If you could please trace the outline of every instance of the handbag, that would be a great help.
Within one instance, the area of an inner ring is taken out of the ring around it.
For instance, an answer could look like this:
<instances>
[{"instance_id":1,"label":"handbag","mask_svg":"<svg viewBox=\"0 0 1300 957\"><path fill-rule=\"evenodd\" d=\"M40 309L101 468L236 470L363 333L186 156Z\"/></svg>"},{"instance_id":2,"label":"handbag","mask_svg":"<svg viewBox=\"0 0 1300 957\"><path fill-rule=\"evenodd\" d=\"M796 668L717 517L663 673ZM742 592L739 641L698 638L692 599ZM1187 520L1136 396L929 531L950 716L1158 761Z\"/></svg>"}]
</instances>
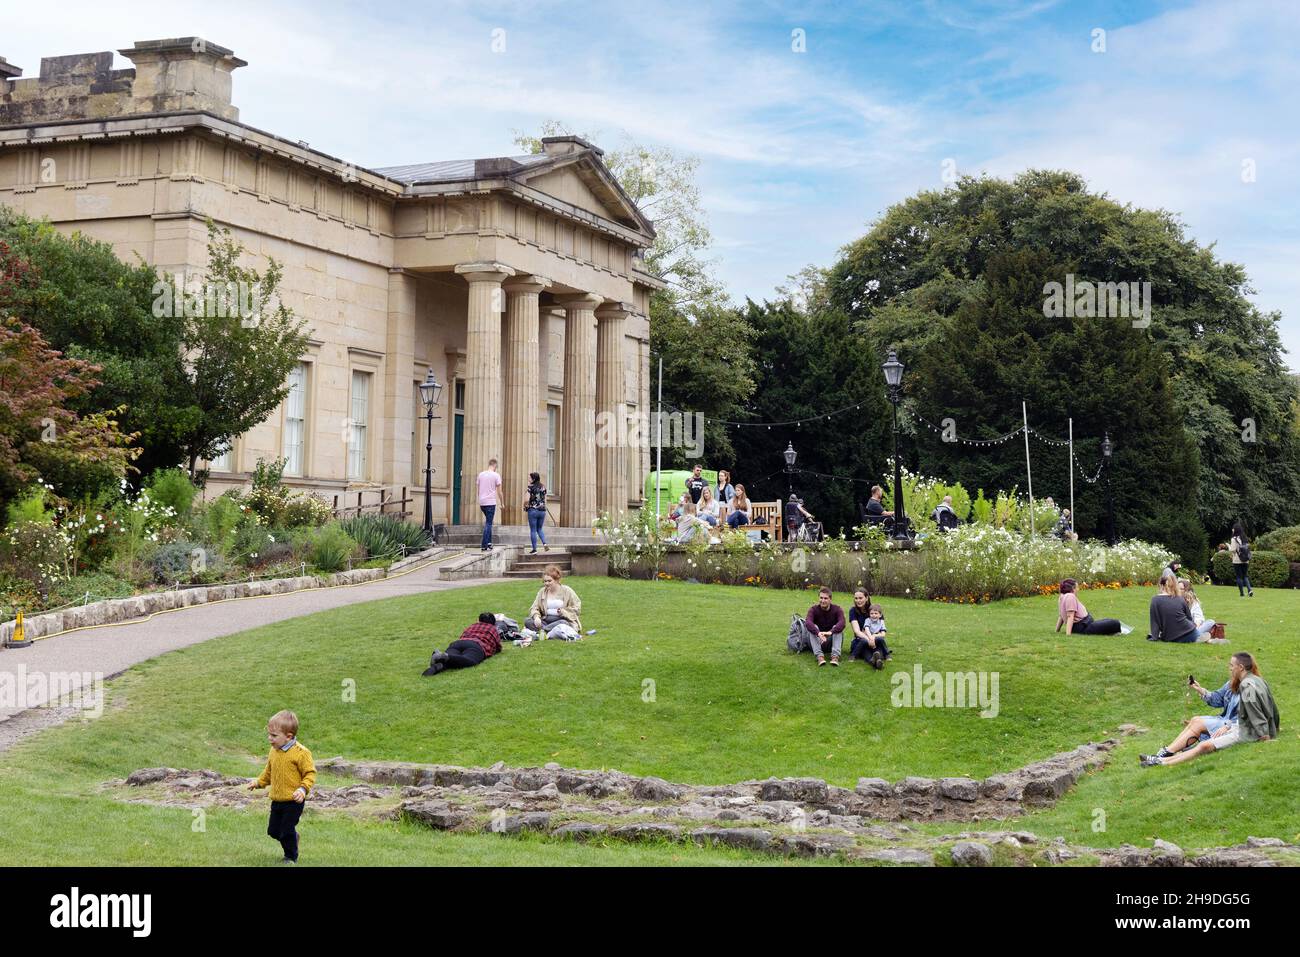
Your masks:
<instances>
[{"instance_id":1,"label":"handbag","mask_svg":"<svg viewBox=\"0 0 1300 957\"><path fill-rule=\"evenodd\" d=\"M1217 622L1211 627L1210 637L1214 639L1225 639L1225 623Z\"/></svg>"}]
</instances>

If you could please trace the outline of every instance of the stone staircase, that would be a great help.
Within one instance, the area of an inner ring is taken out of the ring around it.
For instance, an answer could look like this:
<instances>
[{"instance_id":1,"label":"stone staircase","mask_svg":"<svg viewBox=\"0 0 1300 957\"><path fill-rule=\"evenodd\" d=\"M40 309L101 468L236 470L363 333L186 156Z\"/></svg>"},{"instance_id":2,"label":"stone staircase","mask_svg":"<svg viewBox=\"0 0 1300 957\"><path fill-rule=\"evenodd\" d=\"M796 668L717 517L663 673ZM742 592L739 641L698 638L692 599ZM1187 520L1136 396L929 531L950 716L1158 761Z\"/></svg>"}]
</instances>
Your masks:
<instances>
[{"instance_id":1,"label":"stone staircase","mask_svg":"<svg viewBox=\"0 0 1300 957\"><path fill-rule=\"evenodd\" d=\"M557 565L567 578L572 572L572 562L570 552L553 547L549 553L539 550L536 555L523 551L513 561L503 577L513 579L530 579L540 581L544 568L551 564Z\"/></svg>"}]
</instances>

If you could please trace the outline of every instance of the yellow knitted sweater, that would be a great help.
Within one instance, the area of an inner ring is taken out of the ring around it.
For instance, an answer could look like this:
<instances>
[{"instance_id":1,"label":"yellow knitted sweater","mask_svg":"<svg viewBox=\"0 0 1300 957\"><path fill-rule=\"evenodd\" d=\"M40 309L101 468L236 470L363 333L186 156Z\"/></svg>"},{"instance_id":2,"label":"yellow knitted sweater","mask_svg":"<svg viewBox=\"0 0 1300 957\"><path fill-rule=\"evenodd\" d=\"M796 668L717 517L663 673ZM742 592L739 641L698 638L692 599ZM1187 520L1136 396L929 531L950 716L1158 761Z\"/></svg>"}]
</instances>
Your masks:
<instances>
[{"instance_id":1,"label":"yellow knitted sweater","mask_svg":"<svg viewBox=\"0 0 1300 957\"><path fill-rule=\"evenodd\" d=\"M295 741L293 746L286 751L278 748L271 748L266 766L256 782L257 789L270 785L270 797L272 801L288 801L293 799L293 794L300 786L309 794L316 780L316 772L310 751L299 742Z\"/></svg>"}]
</instances>

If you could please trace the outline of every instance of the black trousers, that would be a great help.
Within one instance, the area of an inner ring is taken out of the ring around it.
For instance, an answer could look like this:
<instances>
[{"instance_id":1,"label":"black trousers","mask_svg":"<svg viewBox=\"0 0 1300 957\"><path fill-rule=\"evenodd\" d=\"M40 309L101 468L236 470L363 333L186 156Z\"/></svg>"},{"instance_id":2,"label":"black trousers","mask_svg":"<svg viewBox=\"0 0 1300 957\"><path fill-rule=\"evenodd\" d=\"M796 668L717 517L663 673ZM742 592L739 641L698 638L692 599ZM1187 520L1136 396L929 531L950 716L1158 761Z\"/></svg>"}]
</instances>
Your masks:
<instances>
[{"instance_id":1,"label":"black trousers","mask_svg":"<svg viewBox=\"0 0 1300 957\"><path fill-rule=\"evenodd\" d=\"M298 857L298 836L296 828L305 806L305 802L290 801L272 801L267 834L280 842L286 859L296 861Z\"/></svg>"},{"instance_id":2,"label":"black trousers","mask_svg":"<svg viewBox=\"0 0 1300 957\"><path fill-rule=\"evenodd\" d=\"M466 639L453 642L447 647L445 664L445 668L466 668L480 664L485 660L486 655L482 647L478 642Z\"/></svg>"},{"instance_id":3,"label":"black trousers","mask_svg":"<svg viewBox=\"0 0 1300 957\"><path fill-rule=\"evenodd\" d=\"M1121 623L1115 619L1103 619L1097 620L1090 614L1083 619L1076 621L1072 628L1072 634L1101 635L1108 635L1119 634L1121 630Z\"/></svg>"},{"instance_id":4,"label":"black trousers","mask_svg":"<svg viewBox=\"0 0 1300 957\"><path fill-rule=\"evenodd\" d=\"M1249 562L1240 562L1233 565L1236 582L1239 589L1239 596L1243 595L1247 591L1253 591L1248 575Z\"/></svg>"},{"instance_id":5,"label":"black trousers","mask_svg":"<svg viewBox=\"0 0 1300 957\"><path fill-rule=\"evenodd\" d=\"M877 651L881 652L882 658L888 657L889 651L884 636L876 635L874 649L863 639L854 636L850 646L850 657L869 662L871 656Z\"/></svg>"}]
</instances>

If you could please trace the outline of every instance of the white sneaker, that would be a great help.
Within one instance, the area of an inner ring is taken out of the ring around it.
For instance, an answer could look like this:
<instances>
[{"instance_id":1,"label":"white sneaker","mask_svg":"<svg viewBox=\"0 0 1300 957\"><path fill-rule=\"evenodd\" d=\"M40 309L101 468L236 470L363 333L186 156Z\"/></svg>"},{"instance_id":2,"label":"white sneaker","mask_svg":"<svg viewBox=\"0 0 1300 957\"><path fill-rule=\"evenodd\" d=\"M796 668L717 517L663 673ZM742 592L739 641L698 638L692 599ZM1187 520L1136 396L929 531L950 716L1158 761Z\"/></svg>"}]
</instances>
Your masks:
<instances>
[{"instance_id":1,"label":"white sneaker","mask_svg":"<svg viewBox=\"0 0 1300 957\"><path fill-rule=\"evenodd\" d=\"M1120 634L1125 635L1130 634L1133 630L1131 627L1121 623Z\"/></svg>"}]
</instances>

